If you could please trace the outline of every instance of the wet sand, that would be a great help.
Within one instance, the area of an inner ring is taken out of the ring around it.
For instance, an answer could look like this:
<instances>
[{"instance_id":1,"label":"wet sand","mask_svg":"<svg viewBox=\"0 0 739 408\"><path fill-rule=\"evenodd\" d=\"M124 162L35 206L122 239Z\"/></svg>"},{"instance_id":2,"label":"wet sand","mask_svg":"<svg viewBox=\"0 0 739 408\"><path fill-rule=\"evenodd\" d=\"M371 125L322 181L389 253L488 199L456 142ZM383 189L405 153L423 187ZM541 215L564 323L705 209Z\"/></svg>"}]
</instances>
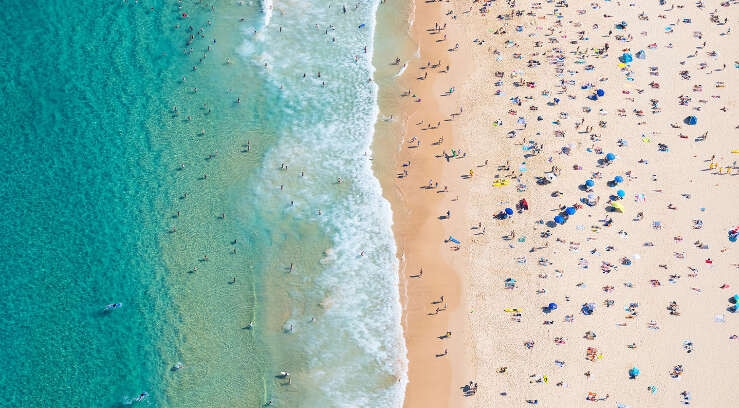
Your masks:
<instances>
[{"instance_id":1,"label":"wet sand","mask_svg":"<svg viewBox=\"0 0 739 408\"><path fill-rule=\"evenodd\" d=\"M406 64L404 73L398 80L403 90L396 96L402 100L402 134L397 136L396 162L388 172L393 181L384 180L383 185L393 208L401 278L400 285L404 330L408 349L409 379L406 395L406 406L446 406L453 403L457 384L468 377L467 365L463 364L465 329L460 300L462 295L456 264L460 263L462 251L448 238L466 230L463 198L466 193L457 173L467 166L462 158L445 158L443 154L458 150L453 137L453 130L459 120L460 99L457 93L447 91L463 82L470 69L461 63L471 55L454 47L453 38L461 35L461 27L449 25L444 30L443 22L449 20L442 5L418 1L416 6L412 37L419 44L419 56L405 56L398 64L399 71Z\"/></svg>"}]
</instances>

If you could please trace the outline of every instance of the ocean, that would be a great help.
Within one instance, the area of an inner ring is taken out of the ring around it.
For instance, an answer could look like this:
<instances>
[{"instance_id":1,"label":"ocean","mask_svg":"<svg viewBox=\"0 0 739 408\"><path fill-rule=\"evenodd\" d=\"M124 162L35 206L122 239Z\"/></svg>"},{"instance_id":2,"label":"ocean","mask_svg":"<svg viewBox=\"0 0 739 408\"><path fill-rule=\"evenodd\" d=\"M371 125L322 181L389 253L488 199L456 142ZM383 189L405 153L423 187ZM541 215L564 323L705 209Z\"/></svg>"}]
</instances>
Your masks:
<instances>
[{"instance_id":1,"label":"ocean","mask_svg":"<svg viewBox=\"0 0 739 408\"><path fill-rule=\"evenodd\" d=\"M0 246L4 252L0 338L0 389L4 389L1 407L69 406L260 407L270 401L276 406L313 407L401 406L407 379L392 213L373 170L373 141L381 106L396 110L389 97L378 97L378 84L392 84L394 68L386 64L398 49L391 32L377 33L378 19L403 38L411 11L405 1L380 5L378 0L342 4L313 0L200 2L195 0L53 1L11 1L0 15L0 33L5 41L0 59L0 85L4 102L0 117L6 140L0 147L2 209ZM114 310L103 310L111 303L123 304Z\"/></svg>"}]
</instances>

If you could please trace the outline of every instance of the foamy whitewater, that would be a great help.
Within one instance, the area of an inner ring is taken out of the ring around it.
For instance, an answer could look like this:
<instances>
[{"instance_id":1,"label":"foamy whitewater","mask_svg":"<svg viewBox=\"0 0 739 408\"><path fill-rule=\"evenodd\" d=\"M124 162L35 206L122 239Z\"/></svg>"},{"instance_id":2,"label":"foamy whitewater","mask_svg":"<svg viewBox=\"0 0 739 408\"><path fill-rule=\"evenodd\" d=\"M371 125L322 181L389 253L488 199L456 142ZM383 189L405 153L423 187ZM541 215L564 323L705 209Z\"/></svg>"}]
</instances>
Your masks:
<instances>
[{"instance_id":1,"label":"foamy whitewater","mask_svg":"<svg viewBox=\"0 0 739 408\"><path fill-rule=\"evenodd\" d=\"M263 218L281 221L290 227L282 233L296 236L291 239L298 248L282 248L282 269L265 272L267 326L277 330L270 335L275 364L291 374L289 387L274 387L274 400L283 400L290 406L401 406L406 382L405 349L400 320L396 250L391 228L392 214L371 168L373 128L378 114L376 85L369 80L374 72L371 60L377 2L347 6L294 0L262 3L262 21L243 29L244 41L238 49L243 60L260 68L264 79L280 90L280 105L271 119L278 122L278 138L264 156L246 205L258 207L266 203L280 203L259 210ZM293 263L294 271L285 271L284 266Z\"/></svg>"}]
</instances>

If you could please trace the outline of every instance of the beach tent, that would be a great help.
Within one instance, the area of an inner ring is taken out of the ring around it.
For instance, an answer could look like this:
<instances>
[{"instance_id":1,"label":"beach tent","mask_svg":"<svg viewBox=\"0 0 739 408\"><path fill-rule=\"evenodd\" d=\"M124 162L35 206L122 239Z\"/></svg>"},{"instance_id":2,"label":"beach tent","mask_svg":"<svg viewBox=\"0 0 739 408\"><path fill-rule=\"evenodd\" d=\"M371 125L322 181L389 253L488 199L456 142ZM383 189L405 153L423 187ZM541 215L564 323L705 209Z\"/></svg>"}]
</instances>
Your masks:
<instances>
[{"instance_id":1,"label":"beach tent","mask_svg":"<svg viewBox=\"0 0 739 408\"><path fill-rule=\"evenodd\" d=\"M624 190L619 189L617 192L617 196L620 198L624 198L626 194Z\"/></svg>"},{"instance_id":2,"label":"beach tent","mask_svg":"<svg viewBox=\"0 0 739 408\"><path fill-rule=\"evenodd\" d=\"M596 184L595 183L592 179L589 179L585 181L585 185L588 187L592 187Z\"/></svg>"},{"instance_id":3,"label":"beach tent","mask_svg":"<svg viewBox=\"0 0 739 408\"><path fill-rule=\"evenodd\" d=\"M646 57L645 52L644 50L640 50L635 54L636 58L641 59L645 59Z\"/></svg>"},{"instance_id":4,"label":"beach tent","mask_svg":"<svg viewBox=\"0 0 739 408\"><path fill-rule=\"evenodd\" d=\"M564 224L565 220L561 215L558 215L554 217L554 222L561 225L562 224Z\"/></svg>"},{"instance_id":5,"label":"beach tent","mask_svg":"<svg viewBox=\"0 0 739 408\"><path fill-rule=\"evenodd\" d=\"M605 93L603 89L597 89L596 94L598 97L602 97L606 94Z\"/></svg>"},{"instance_id":6,"label":"beach tent","mask_svg":"<svg viewBox=\"0 0 739 408\"><path fill-rule=\"evenodd\" d=\"M684 122L689 125L696 125L697 123L697 117L692 115L685 118Z\"/></svg>"},{"instance_id":7,"label":"beach tent","mask_svg":"<svg viewBox=\"0 0 739 408\"><path fill-rule=\"evenodd\" d=\"M616 211L623 213L625 210L623 204L622 204L619 202L612 202L611 205Z\"/></svg>"},{"instance_id":8,"label":"beach tent","mask_svg":"<svg viewBox=\"0 0 739 408\"><path fill-rule=\"evenodd\" d=\"M611 161L615 160L616 159L616 155L613 153L607 153L606 156L606 160Z\"/></svg>"},{"instance_id":9,"label":"beach tent","mask_svg":"<svg viewBox=\"0 0 739 408\"><path fill-rule=\"evenodd\" d=\"M619 57L619 61L620 61L623 63L629 63L633 61L633 57L632 54L628 53L623 53L621 57Z\"/></svg>"},{"instance_id":10,"label":"beach tent","mask_svg":"<svg viewBox=\"0 0 739 408\"><path fill-rule=\"evenodd\" d=\"M573 207L567 207L565 211L567 215L574 215L576 213L576 209Z\"/></svg>"},{"instance_id":11,"label":"beach tent","mask_svg":"<svg viewBox=\"0 0 739 408\"><path fill-rule=\"evenodd\" d=\"M634 366L629 371L629 377L632 379L634 379L641 374L639 368Z\"/></svg>"}]
</instances>

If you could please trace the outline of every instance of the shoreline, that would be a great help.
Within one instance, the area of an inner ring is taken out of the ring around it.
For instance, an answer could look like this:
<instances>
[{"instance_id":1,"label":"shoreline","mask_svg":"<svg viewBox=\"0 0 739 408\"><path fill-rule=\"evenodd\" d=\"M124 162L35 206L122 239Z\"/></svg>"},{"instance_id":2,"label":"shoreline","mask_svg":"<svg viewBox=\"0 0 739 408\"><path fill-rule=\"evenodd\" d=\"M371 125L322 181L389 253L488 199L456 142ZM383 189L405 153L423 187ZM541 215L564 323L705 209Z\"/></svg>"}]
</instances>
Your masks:
<instances>
[{"instance_id":1,"label":"shoreline","mask_svg":"<svg viewBox=\"0 0 739 408\"><path fill-rule=\"evenodd\" d=\"M397 67L407 64L399 78L395 78L390 86L401 90L402 95L394 95L400 101L399 136L393 136L392 157L374 165L393 212L393 229L398 250L400 300L402 304L402 322L407 350L408 376L404 406L458 406L463 402L458 387L467 383L469 374L463 340L466 336L466 322L462 313L463 297L459 268L464 261L460 255L465 251L453 250L453 243L447 241L448 236L458 236L466 226L454 221L466 219L464 202L458 198L466 196L465 187L458 175L467 168L469 159L450 158L445 163L442 154L450 154L457 140L454 136L459 107L458 94L443 92L464 83L462 60L470 55L460 50L449 51L454 45L452 38L458 37L460 27L449 23L446 29L429 31L438 23L441 27L451 19L438 4L416 0L409 32L421 55L400 62ZM390 148L376 140L373 149L376 153L389 152ZM446 220L448 210L452 216Z\"/></svg>"}]
</instances>

